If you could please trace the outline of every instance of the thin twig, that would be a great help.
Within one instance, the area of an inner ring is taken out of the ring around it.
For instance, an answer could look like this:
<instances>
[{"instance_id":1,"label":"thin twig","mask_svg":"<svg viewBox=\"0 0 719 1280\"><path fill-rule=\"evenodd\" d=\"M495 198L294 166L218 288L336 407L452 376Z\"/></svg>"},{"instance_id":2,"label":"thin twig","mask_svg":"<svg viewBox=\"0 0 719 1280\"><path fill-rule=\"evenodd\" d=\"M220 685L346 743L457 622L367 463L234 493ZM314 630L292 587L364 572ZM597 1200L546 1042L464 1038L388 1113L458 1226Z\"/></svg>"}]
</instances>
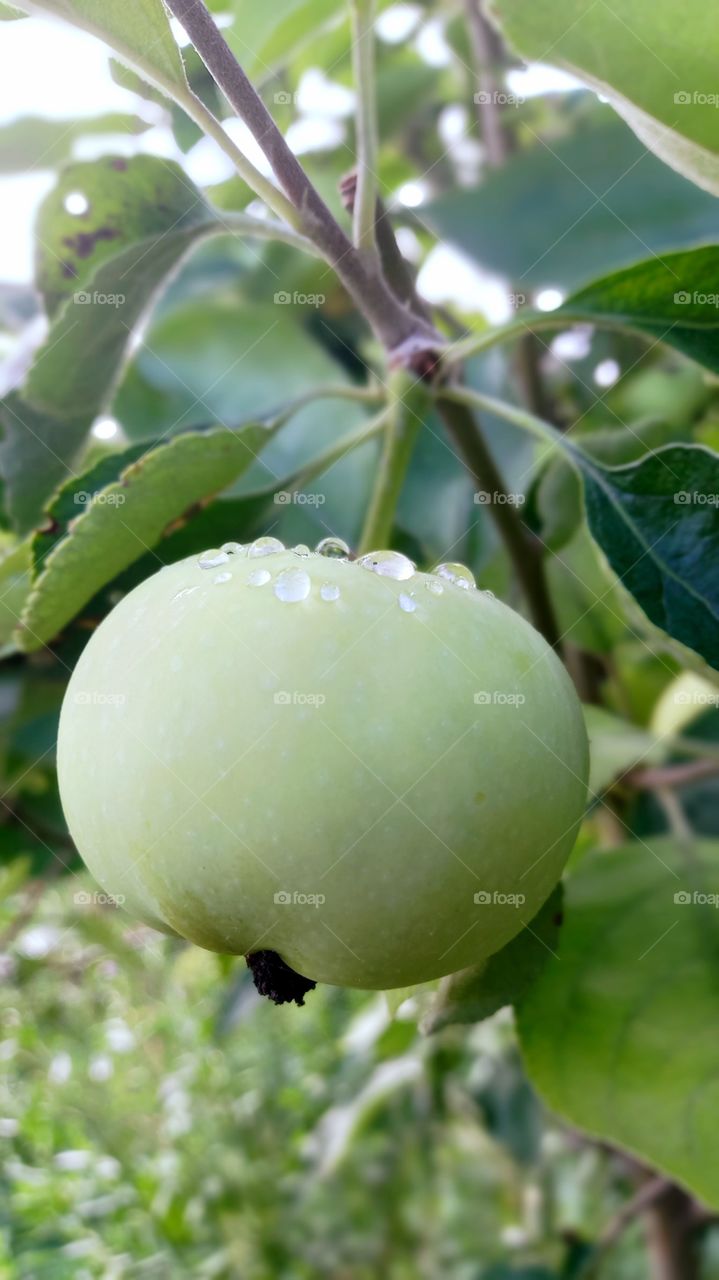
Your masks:
<instances>
[{"instance_id":1,"label":"thin twig","mask_svg":"<svg viewBox=\"0 0 719 1280\"><path fill-rule=\"evenodd\" d=\"M465 0L469 34L475 63L474 100L477 123L485 147L487 162L492 167L499 167L505 162L512 150L511 141L504 127L497 95L498 83L494 68L496 40L481 11L479 0Z\"/></svg>"},{"instance_id":2,"label":"thin twig","mask_svg":"<svg viewBox=\"0 0 719 1280\"><path fill-rule=\"evenodd\" d=\"M376 155L378 147L374 69L373 20L374 0L351 0L352 36L352 55L357 109L356 113L357 191L354 206L353 227L355 247L366 254L375 252Z\"/></svg>"},{"instance_id":3,"label":"thin twig","mask_svg":"<svg viewBox=\"0 0 719 1280\"><path fill-rule=\"evenodd\" d=\"M711 759L698 759L687 763L668 765L670 766L631 770L623 776L622 781L639 790L650 790L672 788L678 788L719 774L719 760Z\"/></svg>"}]
</instances>

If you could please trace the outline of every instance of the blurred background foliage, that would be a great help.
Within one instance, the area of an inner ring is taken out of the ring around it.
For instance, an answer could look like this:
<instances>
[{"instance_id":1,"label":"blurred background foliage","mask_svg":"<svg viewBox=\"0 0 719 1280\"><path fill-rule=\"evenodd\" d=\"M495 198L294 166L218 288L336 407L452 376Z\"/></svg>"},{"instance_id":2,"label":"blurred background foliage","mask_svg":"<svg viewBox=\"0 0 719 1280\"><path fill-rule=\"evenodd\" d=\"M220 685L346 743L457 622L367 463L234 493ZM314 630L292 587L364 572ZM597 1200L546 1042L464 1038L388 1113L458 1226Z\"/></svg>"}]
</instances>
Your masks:
<instances>
[{"instance_id":1,"label":"blurred background foliage","mask_svg":"<svg viewBox=\"0 0 719 1280\"><path fill-rule=\"evenodd\" d=\"M53 766L58 714L68 675L92 629L123 593L164 562L231 537L246 541L263 532L311 544L330 532L356 545L369 498L379 444L370 439L309 486L323 503L274 503L282 482L371 415L367 404L329 397L297 410L235 485L165 531L158 544L103 587L49 648L23 657L10 640L28 584L28 555L2 516L0 635L7 657L0 673L0 966L3 979L0 1101L0 1275L11 1280L215 1277L351 1280L581 1280L603 1232L644 1176L635 1163L561 1126L545 1113L523 1072L511 1013L506 1009L476 1026L450 1025L429 1038L421 1029L426 992L390 1004L381 996L327 989L315 992L304 1009L269 1007L255 996L244 965L160 938L95 899L66 833ZM717 239L717 201L658 160L593 92L528 69L496 42L493 54L509 157L499 169L489 167L474 112L475 75L464 8L447 0L378 7L379 180L403 249L448 336L480 332L529 303L549 307L587 280L649 255ZM319 384L363 386L376 352L355 312L325 265L281 244L265 245L222 236L195 251L154 309L82 457L81 471L127 447L221 421L235 427L272 416ZM593 802L572 860L576 867L593 847L667 833L672 817L651 791L633 787L625 776L639 761L671 765L719 744L714 673L651 626L614 578L586 531L578 479L562 460L540 465L533 439L485 414L483 426L510 490L524 496L524 517L545 544L551 596L570 655L591 673L588 718L594 747ZM530 349L496 348L467 362L466 382L495 396L533 401L536 411L580 436L594 457L615 466L672 440L719 446L717 378L659 343L624 333L570 324ZM280 6L248 0L216 0L226 34L335 214L344 219L337 187L354 157L348 21L337 0L293 0ZM183 161L188 176L227 214L252 206L252 193L219 165L184 112L112 60L124 107L74 119L17 118L0 126L0 173L53 172L71 160L146 153ZM393 543L426 567L440 559L464 560L485 587L520 607L519 590L487 510L474 501L474 485L432 416L419 433L397 514ZM0 343L5 391L20 382L43 333L39 297L30 281L0 283ZM693 777L680 791L684 817L701 836L719 836L719 777ZM638 1221L616 1240L603 1273L617 1280L647 1280L654 1272ZM198 58L186 50L191 87L221 117L230 113ZM703 1278L719 1277L719 1236L709 1218L701 1237ZM36 27L38 42L53 40L53 29L31 18ZM275 298L318 296L318 305Z\"/></svg>"}]
</instances>

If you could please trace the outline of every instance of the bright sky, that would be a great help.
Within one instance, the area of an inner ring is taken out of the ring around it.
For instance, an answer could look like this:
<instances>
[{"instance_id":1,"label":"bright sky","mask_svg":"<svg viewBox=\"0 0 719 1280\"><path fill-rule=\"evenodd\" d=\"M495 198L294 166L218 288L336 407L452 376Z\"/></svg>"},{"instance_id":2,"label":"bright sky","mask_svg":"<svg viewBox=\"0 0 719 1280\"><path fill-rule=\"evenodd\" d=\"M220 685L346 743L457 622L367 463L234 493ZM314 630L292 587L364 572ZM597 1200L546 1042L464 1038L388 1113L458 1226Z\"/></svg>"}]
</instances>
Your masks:
<instances>
[{"instance_id":1,"label":"bright sky","mask_svg":"<svg viewBox=\"0 0 719 1280\"><path fill-rule=\"evenodd\" d=\"M115 84L109 73L107 52L100 42L61 23L37 18L0 24L0 125L24 114L65 120L119 110L147 115L152 109ZM0 281L25 282L32 278L32 224L38 204L54 181L50 171L33 170L22 175L0 178L0 204L3 234L0 238ZM482 273L452 249L441 245L430 254L421 272L421 287L430 301L448 301L484 312L495 324L509 317L511 309L503 284ZM304 75L298 99L298 117L287 137L297 153L335 144L345 127L343 121L353 108L352 95L341 86L329 83L319 69ZM229 161L210 140L203 140L183 159L165 128L152 128L139 137L104 137L85 140L75 148L76 158L88 158L111 149L128 153L147 151L183 160L194 180L201 184L222 180L230 174ZM380 37L390 42L412 38L427 61L440 66L451 56L438 23L426 24L419 38L411 36L419 15L418 7L399 3L384 12L379 27ZM510 73L508 89L525 96L577 87L575 80L547 67L534 66ZM442 126L444 143L461 149L469 115L461 107L451 107ZM259 167L267 168L240 121L229 121L227 128ZM418 203L424 194L420 184L410 184L400 194L407 204ZM477 145L464 138L465 148Z\"/></svg>"}]
</instances>

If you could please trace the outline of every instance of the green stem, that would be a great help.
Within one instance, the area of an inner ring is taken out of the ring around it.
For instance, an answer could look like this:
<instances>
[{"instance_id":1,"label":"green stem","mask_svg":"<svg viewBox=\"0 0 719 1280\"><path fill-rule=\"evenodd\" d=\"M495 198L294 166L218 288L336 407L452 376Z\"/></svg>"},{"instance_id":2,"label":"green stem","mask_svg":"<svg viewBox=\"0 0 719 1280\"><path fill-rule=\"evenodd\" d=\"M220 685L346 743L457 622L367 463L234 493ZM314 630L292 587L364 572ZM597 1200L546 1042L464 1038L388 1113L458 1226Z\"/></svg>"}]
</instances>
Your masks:
<instances>
[{"instance_id":1,"label":"green stem","mask_svg":"<svg viewBox=\"0 0 719 1280\"><path fill-rule=\"evenodd\" d=\"M414 379L403 372L394 375L390 383L390 402L387 407L383 449L359 544L358 554L365 554L371 550L389 546L397 505L421 421L420 417L408 403L408 395L416 393L417 385Z\"/></svg>"},{"instance_id":2,"label":"green stem","mask_svg":"<svg viewBox=\"0 0 719 1280\"><path fill-rule=\"evenodd\" d=\"M351 0L352 55L355 89L357 100L356 127L356 161L357 187L354 205L353 222L354 242L357 249L364 253L375 253L376 161L378 142L374 65L373 30L374 0Z\"/></svg>"},{"instance_id":3,"label":"green stem","mask_svg":"<svg viewBox=\"0 0 719 1280\"><path fill-rule=\"evenodd\" d=\"M214 140L231 161L241 177L274 213L298 232L302 230L302 216L285 194L259 171L232 140L217 119L189 89L185 92L178 90L177 86L169 84L164 88L205 133Z\"/></svg>"},{"instance_id":4,"label":"green stem","mask_svg":"<svg viewBox=\"0 0 719 1280\"><path fill-rule=\"evenodd\" d=\"M298 396L278 410L270 420L271 426L277 428L285 423L305 406L319 400L336 399L369 404L385 404L387 397L383 388L366 387L338 384L329 384L308 391Z\"/></svg>"},{"instance_id":5,"label":"green stem","mask_svg":"<svg viewBox=\"0 0 719 1280\"><path fill-rule=\"evenodd\" d=\"M356 448L378 435L384 430L392 406L385 404L379 412L367 422L362 423L356 430L348 433L319 454L302 468L293 473L280 484L272 484L272 492L278 488L289 491L300 489L321 474L325 472Z\"/></svg>"},{"instance_id":6,"label":"green stem","mask_svg":"<svg viewBox=\"0 0 719 1280\"><path fill-rule=\"evenodd\" d=\"M322 258L320 251L305 237L289 226L269 219L265 220L241 212L217 210L218 221L229 231L240 236L283 242L316 258Z\"/></svg>"},{"instance_id":7,"label":"green stem","mask_svg":"<svg viewBox=\"0 0 719 1280\"><path fill-rule=\"evenodd\" d=\"M471 388L460 386L452 386L443 391L443 398L456 404L460 404L493 414L529 432L550 447L551 451L562 454L575 463L579 452L563 435L542 419L518 407L497 399Z\"/></svg>"},{"instance_id":8,"label":"green stem","mask_svg":"<svg viewBox=\"0 0 719 1280\"><path fill-rule=\"evenodd\" d=\"M553 312L541 313L526 311L522 317L462 339L443 352L443 362L449 366L481 353L497 345L519 339L524 336L546 330L565 329L577 324L591 325L596 328L614 330L647 340L647 334L618 318L587 313L558 310Z\"/></svg>"}]
</instances>

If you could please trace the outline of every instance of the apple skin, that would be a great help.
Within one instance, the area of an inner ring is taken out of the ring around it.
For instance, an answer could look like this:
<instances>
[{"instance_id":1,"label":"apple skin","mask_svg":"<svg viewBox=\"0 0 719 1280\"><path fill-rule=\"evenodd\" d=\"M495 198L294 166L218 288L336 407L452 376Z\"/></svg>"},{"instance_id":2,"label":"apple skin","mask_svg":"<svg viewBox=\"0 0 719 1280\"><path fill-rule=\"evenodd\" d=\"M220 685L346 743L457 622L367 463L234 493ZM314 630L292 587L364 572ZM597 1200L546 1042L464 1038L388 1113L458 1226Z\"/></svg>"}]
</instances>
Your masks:
<instances>
[{"instance_id":1,"label":"apple skin","mask_svg":"<svg viewBox=\"0 0 719 1280\"><path fill-rule=\"evenodd\" d=\"M237 553L216 568L201 568L195 556L162 569L123 598L90 639L70 680L61 715L58 768L63 807L77 849L105 892L124 899L126 910L151 925L214 951L239 954L272 949L300 974L317 981L366 989L412 985L478 963L507 943L540 908L560 876L585 807L588 751L581 708L570 679L545 641L523 618L488 594L458 586L418 571L406 582L379 575L353 562L287 550L254 558ZM312 584L307 598L287 602L275 594L276 577L284 570L305 570ZM247 582L260 569L272 576L263 586ZM340 587L339 599L323 599L322 588ZM493 895L522 895L518 904Z\"/></svg>"}]
</instances>

